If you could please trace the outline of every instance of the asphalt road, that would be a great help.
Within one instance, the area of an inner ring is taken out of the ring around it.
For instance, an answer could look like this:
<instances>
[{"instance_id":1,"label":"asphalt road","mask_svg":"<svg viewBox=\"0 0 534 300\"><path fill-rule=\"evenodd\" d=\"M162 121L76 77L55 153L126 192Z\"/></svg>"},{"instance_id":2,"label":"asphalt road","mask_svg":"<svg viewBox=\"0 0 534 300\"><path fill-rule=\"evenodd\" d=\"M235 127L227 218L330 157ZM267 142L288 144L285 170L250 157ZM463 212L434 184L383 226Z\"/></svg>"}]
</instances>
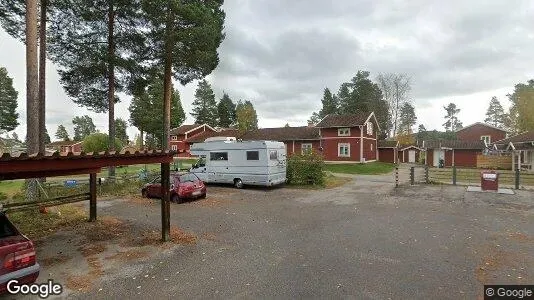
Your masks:
<instances>
[{"instance_id":1,"label":"asphalt road","mask_svg":"<svg viewBox=\"0 0 534 300\"><path fill-rule=\"evenodd\" d=\"M482 296L482 283L499 283L534 284L534 194L525 191L512 196L465 192L465 187L418 186L393 189L392 178L388 176L356 176L350 184L331 190L313 191L282 188L269 190L255 189L236 190L222 187L210 187L208 200L171 206L171 223L200 237L195 245L182 245L154 252L149 259L129 262L106 271L88 292L74 292L67 297L79 299L211 299L292 298L415 299L472 299ZM99 208L99 215L114 215L139 225L159 229L159 203L141 205L122 200L110 201Z\"/></svg>"}]
</instances>

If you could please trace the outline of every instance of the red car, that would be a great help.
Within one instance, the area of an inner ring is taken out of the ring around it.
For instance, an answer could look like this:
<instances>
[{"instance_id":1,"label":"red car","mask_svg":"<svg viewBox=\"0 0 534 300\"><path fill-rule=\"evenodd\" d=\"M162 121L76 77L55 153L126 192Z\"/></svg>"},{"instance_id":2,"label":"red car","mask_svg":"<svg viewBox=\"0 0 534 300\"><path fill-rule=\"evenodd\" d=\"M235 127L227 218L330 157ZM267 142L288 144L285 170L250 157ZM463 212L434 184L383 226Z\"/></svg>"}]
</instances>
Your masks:
<instances>
[{"instance_id":1,"label":"red car","mask_svg":"<svg viewBox=\"0 0 534 300\"><path fill-rule=\"evenodd\" d=\"M172 202L180 203L187 199L205 198L207 190L205 185L194 173L186 173L182 174L177 174L171 175L170 182L170 198ZM143 197L148 198L162 198L161 177L158 177L151 183L146 184L141 191Z\"/></svg>"},{"instance_id":2,"label":"red car","mask_svg":"<svg viewBox=\"0 0 534 300\"><path fill-rule=\"evenodd\" d=\"M0 258L3 263L0 267L0 294L7 292L7 283L11 280L17 279L19 284L29 284L34 283L39 275L40 270L40 266L36 261L36 252L32 241L18 231L16 227L10 222L5 214L0 211Z\"/></svg>"}]
</instances>

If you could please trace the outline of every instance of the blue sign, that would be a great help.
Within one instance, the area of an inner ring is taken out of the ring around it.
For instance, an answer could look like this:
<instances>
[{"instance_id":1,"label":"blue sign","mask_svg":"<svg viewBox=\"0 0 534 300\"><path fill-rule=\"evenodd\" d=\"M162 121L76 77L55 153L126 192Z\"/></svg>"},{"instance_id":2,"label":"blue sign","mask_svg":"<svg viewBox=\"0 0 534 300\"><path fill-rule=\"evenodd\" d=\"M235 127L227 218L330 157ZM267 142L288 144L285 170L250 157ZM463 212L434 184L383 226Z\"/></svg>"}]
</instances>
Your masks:
<instances>
[{"instance_id":1,"label":"blue sign","mask_svg":"<svg viewBox=\"0 0 534 300\"><path fill-rule=\"evenodd\" d=\"M77 185L77 181L75 180L66 180L64 184L66 188L67 187L76 187Z\"/></svg>"}]
</instances>

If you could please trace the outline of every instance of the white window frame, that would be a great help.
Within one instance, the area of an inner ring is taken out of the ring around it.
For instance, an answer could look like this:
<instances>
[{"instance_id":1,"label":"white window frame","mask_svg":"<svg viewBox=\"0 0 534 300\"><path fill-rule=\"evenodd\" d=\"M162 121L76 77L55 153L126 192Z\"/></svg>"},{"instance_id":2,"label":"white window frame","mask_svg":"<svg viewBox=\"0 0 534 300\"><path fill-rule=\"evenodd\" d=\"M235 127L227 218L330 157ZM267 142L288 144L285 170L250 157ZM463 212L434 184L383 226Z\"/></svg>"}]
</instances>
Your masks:
<instances>
[{"instance_id":1,"label":"white window frame","mask_svg":"<svg viewBox=\"0 0 534 300\"><path fill-rule=\"evenodd\" d=\"M366 126L367 135L373 135L373 124L372 122L368 122Z\"/></svg>"},{"instance_id":2,"label":"white window frame","mask_svg":"<svg viewBox=\"0 0 534 300\"><path fill-rule=\"evenodd\" d=\"M338 128L338 136L350 136L350 128Z\"/></svg>"},{"instance_id":3,"label":"white window frame","mask_svg":"<svg viewBox=\"0 0 534 300\"><path fill-rule=\"evenodd\" d=\"M172 137L171 135L171 140L176 141L177 140L177 136L173 135Z\"/></svg>"},{"instance_id":4,"label":"white window frame","mask_svg":"<svg viewBox=\"0 0 534 300\"><path fill-rule=\"evenodd\" d=\"M177 145L171 145L171 150L173 151L177 151L178 149Z\"/></svg>"},{"instance_id":5,"label":"white window frame","mask_svg":"<svg viewBox=\"0 0 534 300\"><path fill-rule=\"evenodd\" d=\"M338 148L338 157L350 157L350 143L338 143L337 150ZM347 154L342 154L340 150L341 150L341 147L346 147L347 149Z\"/></svg>"},{"instance_id":6,"label":"white window frame","mask_svg":"<svg viewBox=\"0 0 534 300\"><path fill-rule=\"evenodd\" d=\"M479 138L484 141L485 141L487 145L491 144L491 136L489 135L483 135ZM487 137L487 142L486 140Z\"/></svg>"},{"instance_id":7,"label":"white window frame","mask_svg":"<svg viewBox=\"0 0 534 300\"><path fill-rule=\"evenodd\" d=\"M302 143L301 146L301 154L305 154L308 150L309 151L311 152L313 150L313 146L312 143Z\"/></svg>"}]
</instances>

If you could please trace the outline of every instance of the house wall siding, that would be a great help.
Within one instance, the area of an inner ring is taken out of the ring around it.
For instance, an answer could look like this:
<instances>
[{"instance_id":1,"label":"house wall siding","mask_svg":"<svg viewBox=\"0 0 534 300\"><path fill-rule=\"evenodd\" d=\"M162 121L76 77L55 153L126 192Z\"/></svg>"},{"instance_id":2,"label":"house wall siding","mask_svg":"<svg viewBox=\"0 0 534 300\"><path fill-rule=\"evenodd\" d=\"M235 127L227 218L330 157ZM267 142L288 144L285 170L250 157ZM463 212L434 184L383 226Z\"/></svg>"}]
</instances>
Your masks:
<instances>
[{"instance_id":1,"label":"house wall siding","mask_svg":"<svg viewBox=\"0 0 534 300\"><path fill-rule=\"evenodd\" d=\"M321 138L329 138L333 137L340 138L344 138L342 137L338 137L338 129L340 128L321 128ZM350 137L360 137L360 129L357 125L357 127L350 127Z\"/></svg>"},{"instance_id":2,"label":"house wall siding","mask_svg":"<svg viewBox=\"0 0 534 300\"><path fill-rule=\"evenodd\" d=\"M297 154L301 154L302 152L302 144L312 144L312 148L314 152L321 153L320 148L320 140L295 140L294 143L294 149L295 151L293 153L293 141L285 141L284 143L286 146L286 150L287 156L289 156L295 153Z\"/></svg>"},{"instance_id":3,"label":"house wall siding","mask_svg":"<svg viewBox=\"0 0 534 300\"><path fill-rule=\"evenodd\" d=\"M360 139L335 138L331 139L322 139L321 142L323 149L323 155L325 160L330 161L359 161L360 157ZM350 144L350 157L338 157L338 143L346 143Z\"/></svg>"},{"instance_id":4,"label":"house wall siding","mask_svg":"<svg viewBox=\"0 0 534 300\"><path fill-rule=\"evenodd\" d=\"M363 142L364 146L363 147L363 156L365 159L365 161L374 160L378 159L377 158L377 141L373 139L364 139ZM372 149L371 147L372 144Z\"/></svg>"},{"instance_id":5,"label":"house wall siding","mask_svg":"<svg viewBox=\"0 0 534 300\"><path fill-rule=\"evenodd\" d=\"M397 151L397 149L395 148L380 148L378 149L379 155L379 161L383 162L394 163L395 163L395 151Z\"/></svg>"},{"instance_id":6,"label":"house wall siding","mask_svg":"<svg viewBox=\"0 0 534 300\"><path fill-rule=\"evenodd\" d=\"M426 162L425 160L426 165L432 167L433 165L433 149L427 149L426 153L427 157L426 155Z\"/></svg>"},{"instance_id":7,"label":"house wall siding","mask_svg":"<svg viewBox=\"0 0 534 300\"><path fill-rule=\"evenodd\" d=\"M454 150L454 154L455 164L458 167L476 167L477 165L477 154L481 153L480 152L479 150L474 150L456 149L458 150ZM453 151L448 151L451 152Z\"/></svg>"},{"instance_id":8,"label":"house wall siding","mask_svg":"<svg viewBox=\"0 0 534 300\"><path fill-rule=\"evenodd\" d=\"M488 135L491 136L491 141L492 143L506 138L506 133L497 129L485 126L481 124L477 124L464 130L457 132L457 139L465 141L478 141L482 138L480 137Z\"/></svg>"},{"instance_id":9,"label":"house wall siding","mask_svg":"<svg viewBox=\"0 0 534 300\"><path fill-rule=\"evenodd\" d=\"M415 151L415 163L418 163L421 151L417 149L413 148L409 148L403 151L399 151L399 156L401 160L401 162L409 162L409 152L410 150Z\"/></svg>"}]
</instances>

